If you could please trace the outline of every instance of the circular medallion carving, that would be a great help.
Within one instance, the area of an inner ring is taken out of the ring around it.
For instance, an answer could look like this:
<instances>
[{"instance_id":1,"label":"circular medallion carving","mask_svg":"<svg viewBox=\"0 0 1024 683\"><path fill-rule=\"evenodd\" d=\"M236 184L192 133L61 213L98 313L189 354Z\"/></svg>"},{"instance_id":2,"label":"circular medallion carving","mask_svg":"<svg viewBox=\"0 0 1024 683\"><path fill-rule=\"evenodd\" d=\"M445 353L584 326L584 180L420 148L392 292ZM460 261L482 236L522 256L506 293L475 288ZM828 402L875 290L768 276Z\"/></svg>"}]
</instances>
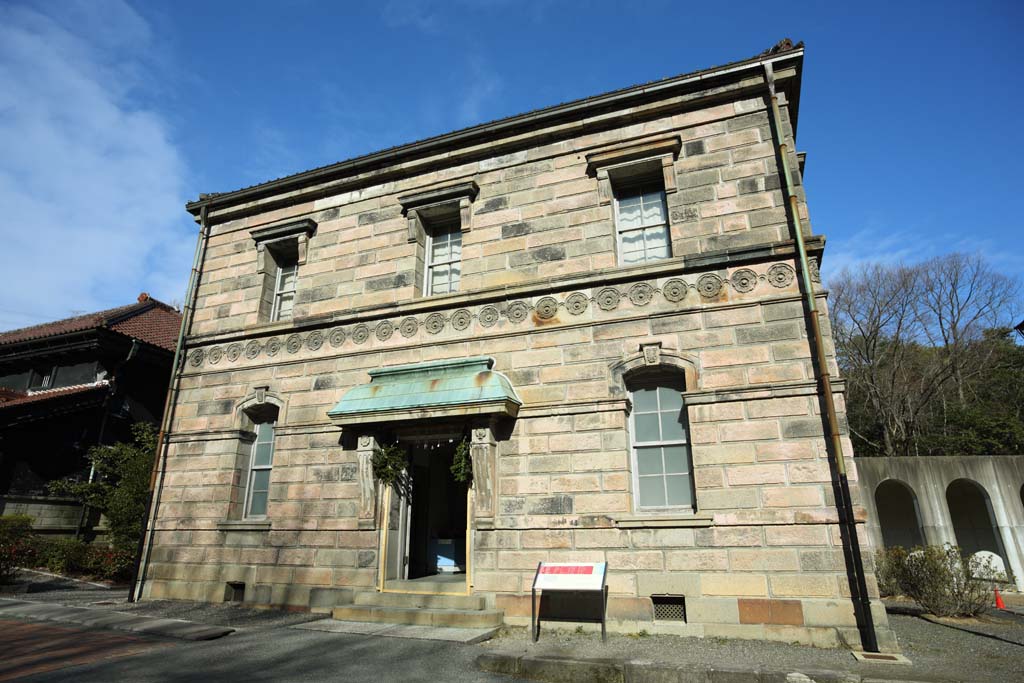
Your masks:
<instances>
[{"instance_id":1,"label":"circular medallion carving","mask_svg":"<svg viewBox=\"0 0 1024 683\"><path fill-rule=\"evenodd\" d=\"M636 283L628 290L628 298L635 306L643 306L649 303L653 299L654 291L653 287L647 283Z\"/></svg>"},{"instance_id":2,"label":"circular medallion carving","mask_svg":"<svg viewBox=\"0 0 1024 683\"><path fill-rule=\"evenodd\" d=\"M286 338L285 346L288 352L292 354L296 353L301 349L303 340L300 334L293 334Z\"/></svg>"},{"instance_id":3,"label":"circular medallion carving","mask_svg":"<svg viewBox=\"0 0 1024 683\"><path fill-rule=\"evenodd\" d=\"M478 320L483 327L492 327L499 319L499 312L497 308L493 306L485 306L480 311L478 315Z\"/></svg>"},{"instance_id":4,"label":"circular medallion carving","mask_svg":"<svg viewBox=\"0 0 1024 683\"><path fill-rule=\"evenodd\" d=\"M468 329L472 321L472 315L468 310L460 309L453 313L450 322L453 328L459 331L462 331Z\"/></svg>"},{"instance_id":5,"label":"circular medallion carving","mask_svg":"<svg viewBox=\"0 0 1024 683\"><path fill-rule=\"evenodd\" d=\"M375 329L375 334L379 341L386 341L391 338L394 332L394 326L390 321L384 320L377 325Z\"/></svg>"},{"instance_id":6,"label":"circular medallion carving","mask_svg":"<svg viewBox=\"0 0 1024 683\"><path fill-rule=\"evenodd\" d=\"M733 287L737 292L746 293L751 291L756 287L757 281L757 274L752 270L744 268L734 272L730 280Z\"/></svg>"},{"instance_id":7,"label":"circular medallion carving","mask_svg":"<svg viewBox=\"0 0 1024 683\"><path fill-rule=\"evenodd\" d=\"M328 338L329 342L332 347L339 347L344 343L346 336L345 329L338 327L331 330Z\"/></svg>"},{"instance_id":8,"label":"circular medallion carving","mask_svg":"<svg viewBox=\"0 0 1024 683\"><path fill-rule=\"evenodd\" d=\"M619 305L621 298L619 292L613 288L609 287L601 290L597 293L596 300L598 305L602 310L609 311L614 309Z\"/></svg>"},{"instance_id":9,"label":"circular medallion carving","mask_svg":"<svg viewBox=\"0 0 1024 683\"><path fill-rule=\"evenodd\" d=\"M370 330L366 325L360 324L355 327L352 332L352 341L357 344L361 344L367 341L370 335Z\"/></svg>"},{"instance_id":10,"label":"circular medallion carving","mask_svg":"<svg viewBox=\"0 0 1024 683\"><path fill-rule=\"evenodd\" d=\"M587 296L581 293L577 292L568 296L565 302L566 309L573 315L579 315L586 311L589 304L589 300Z\"/></svg>"},{"instance_id":11,"label":"circular medallion carving","mask_svg":"<svg viewBox=\"0 0 1024 683\"><path fill-rule=\"evenodd\" d=\"M215 365L220 362L223 357L224 353L222 348L218 346L215 346L208 350L208 359L211 364Z\"/></svg>"},{"instance_id":12,"label":"circular medallion carving","mask_svg":"<svg viewBox=\"0 0 1024 683\"><path fill-rule=\"evenodd\" d=\"M194 367L198 367L203 364L205 357L205 352L201 349L195 349L189 356L189 360L190 364Z\"/></svg>"},{"instance_id":13,"label":"circular medallion carving","mask_svg":"<svg viewBox=\"0 0 1024 683\"><path fill-rule=\"evenodd\" d=\"M516 301L509 304L506 310L506 317L511 321L517 323L521 322L526 319L526 318L529 313L529 308L525 302L520 301Z\"/></svg>"},{"instance_id":14,"label":"circular medallion carving","mask_svg":"<svg viewBox=\"0 0 1024 683\"><path fill-rule=\"evenodd\" d=\"M407 338L414 336L418 332L419 322L415 317L407 317L400 323L399 328L401 335Z\"/></svg>"},{"instance_id":15,"label":"circular medallion carving","mask_svg":"<svg viewBox=\"0 0 1024 683\"><path fill-rule=\"evenodd\" d=\"M275 337L268 340L266 346L265 350L268 356L275 356L281 349L283 345L282 341L279 338Z\"/></svg>"},{"instance_id":16,"label":"circular medallion carving","mask_svg":"<svg viewBox=\"0 0 1024 683\"><path fill-rule=\"evenodd\" d=\"M552 297L542 297L535 305L535 309L538 317L542 319L549 319L554 317L558 311L558 301Z\"/></svg>"},{"instance_id":17,"label":"circular medallion carving","mask_svg":"<svg viewBox=\"0 0 1024 683\"><path fill-rule=\"evenodd\" d=\"M251 340L245 347L245 356L249 359L255 359L260 353L262 349L261 343L257 340Z\"/></svg>"},{"instance_id":18,"label":"circular medallion carving","mask_svg":"<svg viewBox=\"0 0 1024 683\"><path fill-rule=\"evenodd\" d=\"M722 288L723 280L717 276L712 274L705 274L700 277L697 282L697 290L704 298L712 298L718 295Z\"/></svg>"},{"instance_id":19,"label":"circular medallion carving","mask_svg":"<svg viewBox=\"0 0 1024 683\"><path fill-rule=\"evenodd\" d=\"M238 343L232 343L227 347L226 352L226 356L229 361L232 362L236 361L241 355L243 351L242 345Z\"/></svg>"},{"instance_id":20,"label":"circular medallion carving","mask_svg":"<svg viewBox=\"0 0 1024 683\"><path fill-rule=\"evenodd\" d=\"M436 334L442 331L445 325L445 319L443 315L439 313L435 313L428 315L424 322L424 326L430 334Z\"/></svg>"},{"instance_id":21,"label":"circular medallion carving","mask_svg":"<svg viewBox=\"0 0 1024 683\"><path fill-rule=\"evenodd\" d=\"M687 296L688 290L688 286L684 281L677 279L670 279L662 288L662 292L664 296L668 301L676 303L680 302Z\"/></svg>"},{"instance_id":22,"label":"circular medallion carving","mask_svg":"<svg viewBox=\"0 0 1024 683\"><path fill-rule=\"evenodd\" d=\"M795 272L790 266L783 264L775 264L770 267L767 272L767 279L774 287L781 288L789 286L793 281L795 277Z\"/></svg>"},{"instance_id":23,"label":"circular medallion carving","mask_svg":"<svg viewBox=\"0 0 1024 683\"><path fill-rule=\"evenodd\" d=\"M371 437L364 435L359 437L359 445L363 447L369 447L371 443Z\"/></svg>"},{"instance_id":24,"label":"circular medallion carving","mask_svg":"<svg viewBox=\"0 0 1024 683\"><path fill-rule=\"evenodd\" d=\"M322 331L317 330L310 333L306 340L306 345L309 350L315 351L322 347L324 339Z\"/></svg>"},{"instance_id":25,"label":"circular medallion carving","mask_svg":"<svg viewBox=\"0 0 1024 683\"><path fill-rule=\"evenodd\" d=\"M474 432L474 439L477 441L482 441L486 440L487 436L487 429L475 429Z\"/></svg>"}]
</instances>

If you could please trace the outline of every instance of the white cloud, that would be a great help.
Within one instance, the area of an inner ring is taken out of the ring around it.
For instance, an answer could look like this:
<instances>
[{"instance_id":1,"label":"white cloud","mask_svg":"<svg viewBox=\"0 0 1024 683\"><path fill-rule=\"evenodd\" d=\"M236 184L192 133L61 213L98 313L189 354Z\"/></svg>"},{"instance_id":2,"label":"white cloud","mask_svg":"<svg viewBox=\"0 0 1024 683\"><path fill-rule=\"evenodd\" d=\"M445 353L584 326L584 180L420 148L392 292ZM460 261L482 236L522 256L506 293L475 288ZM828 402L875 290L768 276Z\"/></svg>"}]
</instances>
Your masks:
<instances>
[{"instance_id":1,"label":"white cloud","mask_svg":"<svg viewBox=\"0 0 1024 683\"><path fill-rule=\"evenodd\" d=\"M183 299L196 232L183 211L185 166L161 114L138 104L151 91L147 81L159 80L152 68L153 34L143 17L121 1L32 6L0 5L0 166L0 229L3 237L0 261L5 283L0 300L0 329L12 329L71 314L133 302L141 290L167 301Z\"/></svg>"}]
</instances>

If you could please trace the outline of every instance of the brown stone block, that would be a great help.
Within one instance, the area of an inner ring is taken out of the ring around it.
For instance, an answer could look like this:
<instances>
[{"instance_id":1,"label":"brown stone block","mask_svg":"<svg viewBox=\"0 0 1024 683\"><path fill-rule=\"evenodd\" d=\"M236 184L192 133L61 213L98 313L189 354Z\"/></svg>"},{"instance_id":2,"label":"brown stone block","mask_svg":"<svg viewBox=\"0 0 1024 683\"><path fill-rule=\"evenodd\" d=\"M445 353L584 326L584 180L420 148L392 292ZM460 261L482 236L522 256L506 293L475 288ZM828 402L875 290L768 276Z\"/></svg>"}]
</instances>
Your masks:
<instances>
[{"instance_id":1,"label":"brown stone block","mask_svg":"<svg viewBox=\"0 0 1024 683\"><path fill-rule=\"evenodd\" d=\"M514 617L529 617L531 614L531 596L527 595L514 595L500 594L495 596L496 609L504 610L505 616Z\"/></svg>"},{"instance_id":2,"label":"brown stone block","mask_svg":"<svg viewBox=\"0 0 1024 683\"><path fill-rule=\"evenodd\" d=\"M659 551L632 551L628 552L618 551L608 551L607 556L607 561L610 569L615 570L664 570L664 554Z\"/></svg>"},{"instance_id":3,"label":"brown stone block","mask_svg":"<svg viewBox=\"0 0 1024 683\"><path fill-rule=\"evenodd\" d=\"M653 621L653 605L650 598L642 597L610 597L608 601L607 615L609 619L639 621Z\"/></svg>"},{"instance_id":4,"label":"brown stone block","mask_svg":"<svg viewBox=\"0 0 1024 683\"><path fill-rule=\"evenodd\" d=\"M572 547L571 540L572 531L564 530L525 530L521 532L521 544L524 549L539 548L556 548L567 549Z\"/></svg>"}]
</instances>

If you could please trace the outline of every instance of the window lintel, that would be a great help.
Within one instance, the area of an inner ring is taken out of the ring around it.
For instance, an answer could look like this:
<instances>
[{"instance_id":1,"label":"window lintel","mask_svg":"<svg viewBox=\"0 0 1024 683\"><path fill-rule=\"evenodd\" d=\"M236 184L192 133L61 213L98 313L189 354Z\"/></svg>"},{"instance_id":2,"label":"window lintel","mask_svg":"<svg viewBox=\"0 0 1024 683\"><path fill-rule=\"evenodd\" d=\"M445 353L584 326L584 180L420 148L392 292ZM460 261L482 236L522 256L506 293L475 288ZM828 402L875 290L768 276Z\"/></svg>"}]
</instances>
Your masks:
<instances>
[{"instance_id":1,"label":"window lintel","mask_svg":"<svg viewBox=\"0 0 1024 683\"><path fill-rule=\"evenodd\" d=\"M626 163L660 157L668 157L669 162L673 161L678 158L682 147L681 137L677 135L669 137L645 141L598 151L587 154L587 173L592 176L597 175L600 170Z\"/></svg>"},{"instance_id":2,"label":"window lintel","mask_svg":"<svg viewBox=\"0 0 1024 683\"><path fill-rule=\"evenodd\" d=\"M413 210L421 211L441 205L452 203L461 203L462 198L472 202L479 193L479 188L474 181L469 181L439 188L432 189L417 193L398 197L398 201L401 205L404 213Z\"/></svg>"},{"instance_id":3,"label":"window lintel","mask_svg":"<svg viewBox=\"0 0 1024 683\"><path fill-rule=\"evenodd\" d=\"M310 217L297 220L291 220L282 222L250 231L250 235L257 244L264 242L275 241L282 238L293 238L304 237L308 239L316 231L317 223Z\"/></svg>"}]
</instances>

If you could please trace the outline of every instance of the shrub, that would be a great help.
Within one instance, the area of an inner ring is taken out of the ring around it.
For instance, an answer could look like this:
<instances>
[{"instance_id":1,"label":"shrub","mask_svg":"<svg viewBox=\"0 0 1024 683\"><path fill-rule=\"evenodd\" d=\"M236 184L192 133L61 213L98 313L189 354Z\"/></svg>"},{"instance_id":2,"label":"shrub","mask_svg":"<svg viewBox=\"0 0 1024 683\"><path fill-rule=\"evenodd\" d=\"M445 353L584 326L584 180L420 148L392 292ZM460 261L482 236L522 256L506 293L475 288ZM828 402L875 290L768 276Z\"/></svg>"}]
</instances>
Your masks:
<instances>
[{"instance_id":1,"label":"shrub","mask_svg":"<svg viewBox=\"0 0 1024 683\"><path fill-rule=\"evenodd\" d=\"M375 448L371 457L372 470L376 479L385 486L393 486L404 491L408 485L408 455L402 447L397 444L383 444Z\"/></svg>"},{"instance_id":2,"label":"shrub","mask_svg":"<svg viewBox=\"0 0 1024 683\"><path fill-rule=\"evenodd\" d=\"M18 566L25 564L31 553L30 549L32 536L32 519L26 515L12 515L0 517L0 583L7 583L13 580Z\"/></svg>"},{"instance_id":3,"label":"shrub","mask_svg":"<svg viewBox=\"0 0 1024 683\"><path fill-rule=\"evenodd\" d=\"M72 574L85 572L87 568L87 558L89 550L89 546L81 540L68 537L44 537L36 536L33 545L35 565L46 569L57 574Z\"/></svg>"},{"instance_id":4,"label":"shrub","mask_svg":"<svg viewBox=\"0 0 1024 683\"><path fill-rule=\"evenodd\" d=\"M877 550L875 554L875 571L880 594L883 598L905 594L907 549L898 546Z\"/></svg>"},{"instance_id":5,"label":"shrub","mask_svg":"<svg viewBox=\"0 0 1024 683\"><path fill-rule=\"evenodd\" d=\"M991 598L992 590L991 581L977 578L971 574L990 576L996 574L988 561L971 564L963 560L959 548L952 546L927 546L922 548L917 548L905 555L901 563L889 570L889 576L894 576L902 592L919 604L923 609L937 616L974 616L985 610ZM890 561L898 555L892 554Z\"/></svg>"},{"instance_id":6,"label":"shrub","mask_svg":"<svg viewBox=\"0 0 1024 683\"><path fill-rule=\"evenodd\" d=\"M470 442L466 439L462 439L456 447L452 463L450 470L455 481L462 483L471 482L473 474Z\"/></svg>"}]
</instances>

